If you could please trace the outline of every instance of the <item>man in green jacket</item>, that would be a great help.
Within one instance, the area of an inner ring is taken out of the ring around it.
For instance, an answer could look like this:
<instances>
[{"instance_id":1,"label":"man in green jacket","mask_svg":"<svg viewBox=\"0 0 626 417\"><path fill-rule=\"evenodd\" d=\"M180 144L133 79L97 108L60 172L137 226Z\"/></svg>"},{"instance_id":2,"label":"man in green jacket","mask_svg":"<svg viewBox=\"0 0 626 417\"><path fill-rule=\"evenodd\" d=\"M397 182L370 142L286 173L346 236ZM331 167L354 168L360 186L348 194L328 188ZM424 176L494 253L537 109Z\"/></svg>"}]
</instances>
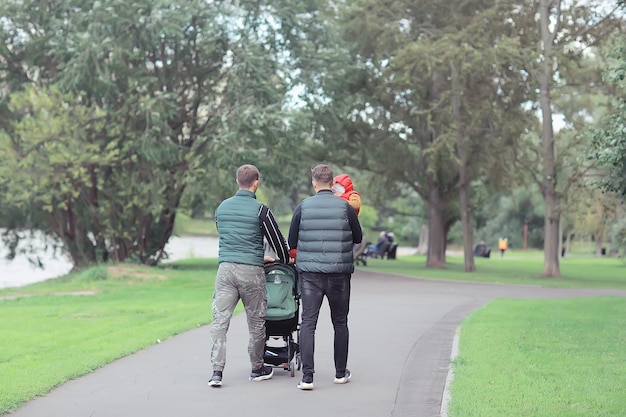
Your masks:
<instances>
[{"instance_id":1,"label":"man in green jacket","mask_svg":"<svg viewBox=\"0 0 626 417\"><path fill-rule=\"evenodd\" d=\"M291 258L295 257L301 285L302 319L300 334L300 346L303 376L298 385L299 390L313 390L314 358L314 341L316 326L324 296L328 299L334 331L334 344L335 384L345 384L351 379L351 372L347 369L348 347L348 318L351 284L351 275L354 270L353 245L362 242L362 230L355 210L344 200L333 195L332 187L334 180L333 172L329 166L321 164L312 169L312 184L316 194L306 199L295 209L291 222L288 241L292 251Z\"/></svg>"},{"instance_id":2,"label":"man in green jacket","mask_svg":"<svg viewBox=\"0 0 626 417\"><path fill-rule=\"evenodd\" d=\"M248 351L252 370L249 380L253 381L269 380L273 374L273 367L263 365L263 357L266 336L265 319L267 308L266 284L264 265L264 236L283 264L289 262L289 252L284 238L269 208L256 200L256 191L259 185L260 173L254 165L243 165L237 169L236 177L239 189L235 195L223 201L217 209L215 214L219 237L219 264L215 282L215 290L212 303L213 323L211 327L211 360L214 374L209 381L209 386L221 387L226 355L226 335L234 309L241 298L246 312L249 331Z\"/></svg>"}]
</instances>

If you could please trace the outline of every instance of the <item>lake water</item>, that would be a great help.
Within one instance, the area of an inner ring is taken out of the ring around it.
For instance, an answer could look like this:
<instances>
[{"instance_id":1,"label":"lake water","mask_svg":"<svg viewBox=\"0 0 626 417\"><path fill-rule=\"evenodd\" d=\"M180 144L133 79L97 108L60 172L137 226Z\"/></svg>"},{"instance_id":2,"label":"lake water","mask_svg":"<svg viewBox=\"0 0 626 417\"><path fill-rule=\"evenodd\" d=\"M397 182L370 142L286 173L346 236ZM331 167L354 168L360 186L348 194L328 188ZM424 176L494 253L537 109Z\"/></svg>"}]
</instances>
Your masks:
<instances>
[{"instance_id":1,"label":"lake water","mask_svg":"<svg viewBox=\"0 0 626 417\"><path fill-rule=\"evenodd\" d=\"M45 269L37 268L30 264L27 257L18 255L14 260L8 262L5 258L7 250L0 242L0 288L23 286L67 274L72 268L71 262L64 258L54 258L49 255L42 255L42 259ZM166 247L170 257L166 262L189 258L218 258L218 237L172 237ZM416 253L416 248L405 247L399 246L398 251L398 256Z\"/></svg>"},{"instance_id":2,"label":"lake water","mask_svg":"<svg viewBox=\"0 0 626 417\"><path fill-rule=\"evenodd\" d=\"M48 254L41 255L45 269L38 268L32 265L26 256L18 255L13 261L7 261L5 257L8 251L0 242L0 288L17 287L26 285L67 274L72 268L71 262L66 258L59 257L55 258ZM218 254L218 238L214 237L172 237L165 248L169 254L168 262L193 257L202 258L216 258Z\"/></svg>"}]
</instances>

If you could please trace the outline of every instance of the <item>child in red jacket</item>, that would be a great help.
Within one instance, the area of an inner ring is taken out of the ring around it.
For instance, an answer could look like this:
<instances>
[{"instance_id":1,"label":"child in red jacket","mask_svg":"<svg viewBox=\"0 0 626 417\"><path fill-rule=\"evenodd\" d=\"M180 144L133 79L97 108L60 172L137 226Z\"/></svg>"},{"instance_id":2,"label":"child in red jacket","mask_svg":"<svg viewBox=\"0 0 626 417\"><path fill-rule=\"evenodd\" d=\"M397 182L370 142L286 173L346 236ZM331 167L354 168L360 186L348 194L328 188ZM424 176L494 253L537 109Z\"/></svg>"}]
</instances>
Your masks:
<instances>
[{"instance_id":1,"label":"child in red jacket","mask_svg":"<svg viewBox=\"0 0 626 417\"><path fill-rule=\"evenodd\" d=\"M334 195L335 195L347 201L354 209L357 215L359 214L361 205L361 197L359 193L355 190L351 178L346 174L340 174L334 178L335 183L332 188Z\"/></svg>"}]
</instances>

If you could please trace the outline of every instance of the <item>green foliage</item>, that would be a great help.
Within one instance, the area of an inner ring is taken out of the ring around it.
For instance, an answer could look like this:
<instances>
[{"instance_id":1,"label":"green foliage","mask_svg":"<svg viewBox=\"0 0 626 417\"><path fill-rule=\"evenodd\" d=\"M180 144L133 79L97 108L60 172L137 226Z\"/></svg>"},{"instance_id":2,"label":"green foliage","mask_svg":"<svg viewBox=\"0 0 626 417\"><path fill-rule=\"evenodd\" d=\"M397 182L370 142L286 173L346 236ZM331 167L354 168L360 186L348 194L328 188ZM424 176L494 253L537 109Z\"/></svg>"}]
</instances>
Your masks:
<instances>
[{"instance_id":1,"label":"green foliage","mask_svg":"<svg viewBox=\"0 0 626 417\"><path fill-rule=\"evenodd\" d=\"M625 95L626 55L626 42L622 36L616 40L612 54L613 62L606 74L608 81L614 84L619 95L610 114L604 120L604 126L592 133L592 145L589 155L601 169L603 175L595 181L603 190L616 193L624 198L626 194L626 103Z\"/></svg>"},{"instance_id":2,"label":"green foliage","mask_svg":"<svg viewBox=\"0 0 626 417\"><path fill-rule=\"evenodd\" d=\"M626 219L623 215L612 225L609 231L609 238L612 243L612 249L619 253L622 258L626 257Z\"/></svg>"},{"instance_id":3,"label":"green foliage","mask_svg":"<svg viewBox=\"0 0 626 417\"><path fill-rule=\"evenodd\" d=\"M543 247L544 209L543 201L539 193L533 193L531 189L525 188L516 188L510 196L503 196L489 204L490 215L484 227L476 231L477 240L482 240L495 247L500 237L508 237L509 246L520 249L523 247L523 234L524 224L528 225L528 248L539 248Z\"/></svg>"},{"instance_id":4,"label":"green foliage","mask_svg":"<svg viewBox=\"0 0 626 417\"><path fill-rule=\"evenodd\" d=\"M372 229L376 227L378 222L378 215L377 211L374 207L364 204L361 207L359 214L359 220L361 225L364 230L368 230Z\"/></svg>"},{"instance_id":5,"label":"green foliage","mask_svg":"<svg viewBox=\"0 0 626 417\"><path fill-rule=\"evenodd\" d=\"M394 198L407 187L428 202L425 213L431 224L430 252L444 259L445 239L452 224L459 218L459 166L465 166L470 179L492 176L494 184L502 184L513 175L511 162L516 141L530 118L520 104L532 98L533 92L527 88L524 69L528 57L521 53L512 20L502 20L501 15L513 15L512 5L487 1L466 2L461 5L429 1L418 3L400 0L392 2L366 1L348 3L340 12L342 36L353 45L350 51L354 71L336 72L332 90L327 91L328 101L321 111L325 128L323 139L328 146L330 160L375 173L374 183L382 189L395 191ZM416 204L410 212L415 219L404 218L399 225L388 225L414 240L423 214Z\"/></svg>"},{"instance_id":6,"label":"green foliage","mask_svg":"<svg viewBox=\"0 0 626 417\"><path fill-rule=\"evenodd\" d=\"M479 230L489 224L486 235L500 234L505 225L519 234L522 214L500 216L499 200L484 196L515 188L522 181L543 181L540 140L536 118L538 67L544 60L538 47L536 2L516 3L475 0L458 3L365 0L342 3L244 0L236 2L138 0L43 2L39 0L0 2L0 154L0 224L10 229L6 239L16 251L21 229L41 229L69 252L78 267L112 259L157 264L180 212L199 219L212 214L219 202L235 191L234 171L241 163L253 163L261 169L264 197L277 214L287 216L304 197L312 194L309 168L322 161L359 176L365 207L361 219L368 228L392 230L406 242L416 243L422 221L441 224L434 235L460 240L451 225L459 219L459 167L465 166L470 180L470 204ZM582 195L570 187L571 179L581 179L588 164L575 164L581 144L575 132L599 116L603 101L597 95L620 95L620 83L611 90L597 77L604 31L610 26L593 27L592 1L566 3L556 54L559 71L553 80L554 108L565 117L567 128L558 134L559 197ZM620 189L626 171L620 133L623 128L624 104L616 101L615 111L595 138L597 159L606 172L607 189ZM623 45L619 43L608 78L624 80ZM522 176L510 161L514 159L532 173ZM575 47L584 43L595 46L588 55ZM564 198L560 211L576 206ZM528 208L534 223L538 203ZM613 18L599 20L613 25Z\"/></svg>"},{"instance_id":7,"label":"green foliage","mask_svg":"<svg viewBox=\"0 0 626 417\"><path fill-rule=\"evenodd\" d=\"M305 59L310 40L301 39L299 25L315 26L315 19L302 13L309 5L291 6L274 2L268 6L249 0L235 4L194 0L182 3L169 0L72 1L50 4L29 0L0 3L0 38L7 47L0 49L2 106L0 122L0 147L3 160L0 169L0 193L4 203L30 215L7 218L4 223L14 228L37 227L58 239L78 267L111 260L131 260L152 265L160 261L181 203L194 213L210 211L224 197L234 192L233 170L242 163L256 163L270 183L281 184L298 164L304 130L296 123L288 125L290 90L296 83L298 59L290 53L298 50Z\"/></svg>"}]
</instances>

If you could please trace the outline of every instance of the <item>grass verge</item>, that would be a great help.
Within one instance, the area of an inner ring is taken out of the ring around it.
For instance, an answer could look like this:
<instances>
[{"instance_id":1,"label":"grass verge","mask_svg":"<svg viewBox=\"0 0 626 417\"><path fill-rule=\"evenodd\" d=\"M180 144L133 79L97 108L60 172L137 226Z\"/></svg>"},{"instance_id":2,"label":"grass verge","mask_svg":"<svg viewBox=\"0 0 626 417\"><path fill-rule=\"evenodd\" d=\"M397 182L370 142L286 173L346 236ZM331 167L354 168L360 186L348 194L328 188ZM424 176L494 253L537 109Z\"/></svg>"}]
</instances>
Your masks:
<instances>
[{"instance_id":1,"label":"grass verge","mask_svg":"<svg viewBox=\"0 0 626 417\"><path fill-rule=\"evenodd\" d=\"M454 362L455 375L451 388L450 417L490 417L513 416L544 417L573 417L604 416L620 417L626 415L626 377L626 330L623 325L623 319L626 315L626 304L623 298L613 297L549 300L496 300L467 318L462 325L458 356Z\"/></svg>"},{"instance_id":2,"label":"grass verge","mask_svg":"<svg viewBox=\"0 0 626 417\"><path fill-rule=\"evenodd\" d=\"M426 268L426 257L417 255L399 257L395 260L377 259L368 259L367 267L359 267L368 270L375 270L417 277L482 282L567 288L599 288L626 289L626 265L623 260L617 258L582 256L562 259L560 263L561 273L561 278L550 278L542 277L543 267L543 256L540 252L514 253L507 253L503 258L498 254L491 258L478 258L475 260L477 272L467 274L464 270L464 261L462 256L446 256L447 264L445 268L439 269Z\"/></svg>"},{"instance_id":3,"label":"grass verge","mask_svg":"<svg viewBox=\"0 0 626 417\"><path fill-rule=\"evenodd\" d=\"M183 213L178 212L176 216L176 220L174 230L174 234L178 236L218 236L216 224L214 220L198 219L194 219Z\"/></svg>"}]
</instances>

